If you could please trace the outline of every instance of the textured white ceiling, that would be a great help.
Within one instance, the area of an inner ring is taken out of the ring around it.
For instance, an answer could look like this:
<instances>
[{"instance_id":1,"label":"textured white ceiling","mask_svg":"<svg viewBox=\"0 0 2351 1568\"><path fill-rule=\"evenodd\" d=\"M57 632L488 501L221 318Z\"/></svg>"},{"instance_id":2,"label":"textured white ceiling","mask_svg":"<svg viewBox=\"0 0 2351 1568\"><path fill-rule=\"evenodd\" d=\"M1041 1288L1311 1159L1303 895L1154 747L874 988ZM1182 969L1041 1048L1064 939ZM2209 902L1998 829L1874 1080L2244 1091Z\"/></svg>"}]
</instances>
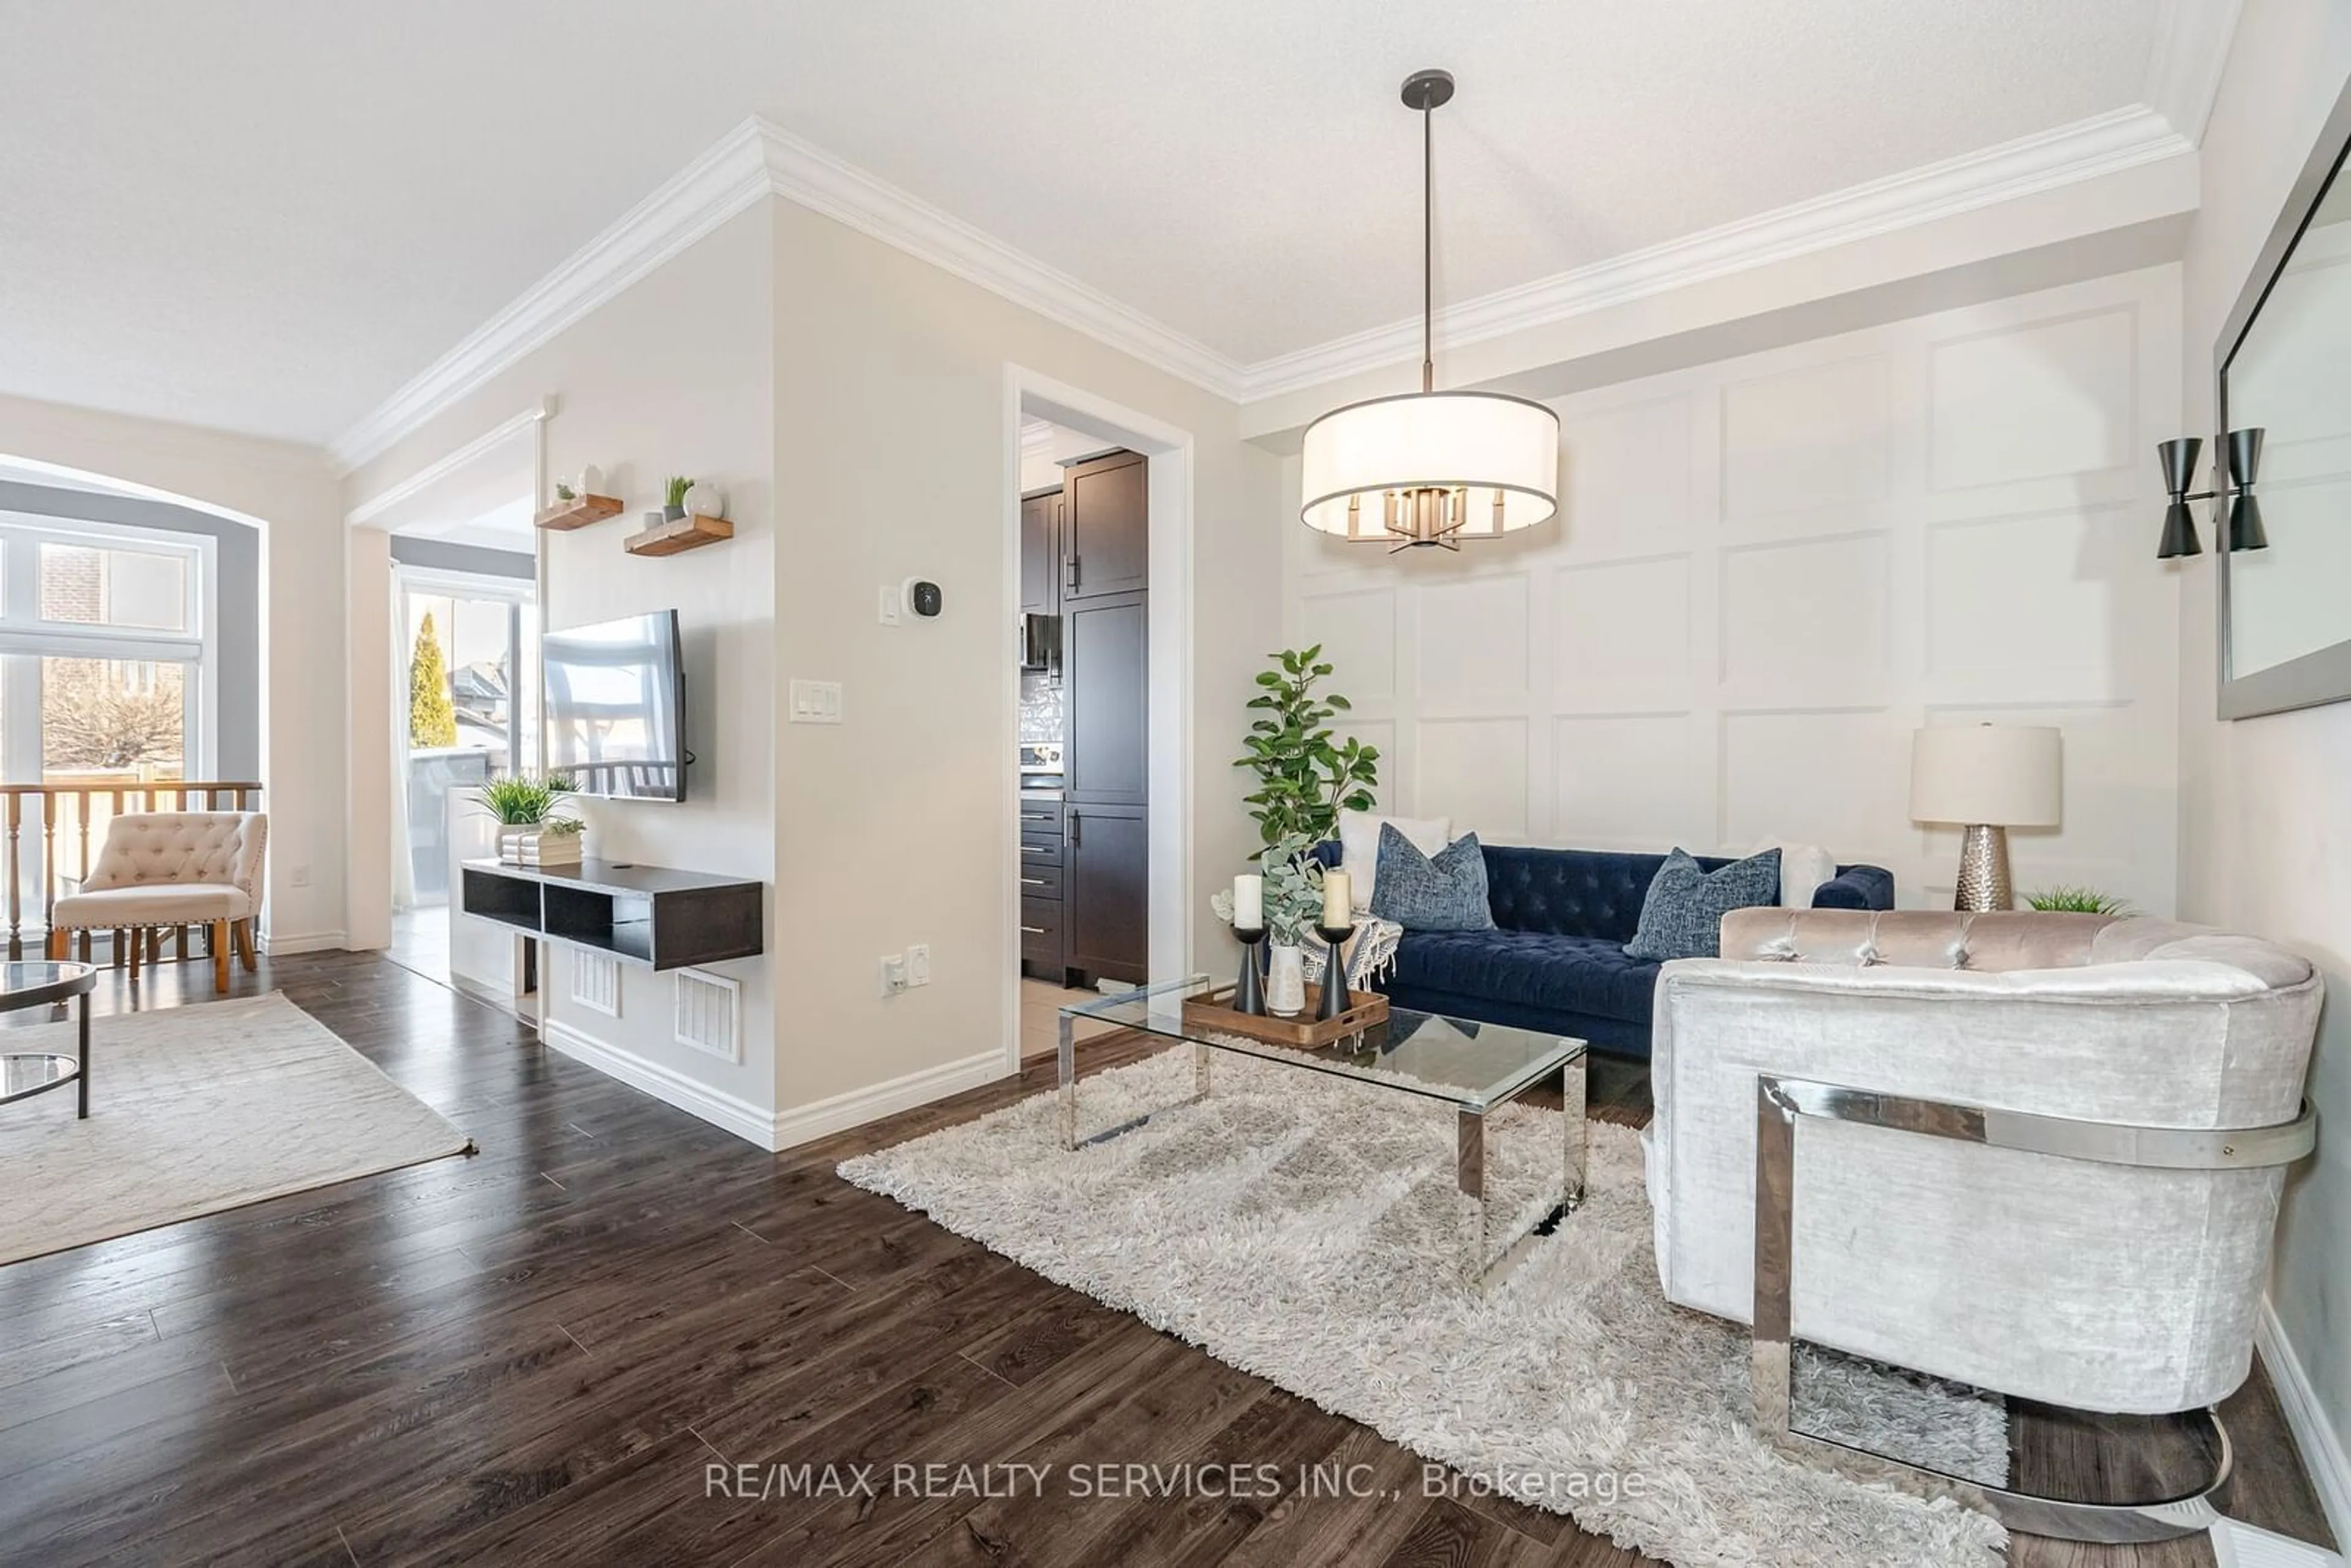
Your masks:
<instances>
[{"instance_id":1,"label":"textured white ceiling","mask_svg":"<svg viewBox=\"0 0 2351 1568\"><path fill-rule=\"evenodd\" d=\"M2154 0L1193 0L1181 5L1002 0L986 5L722 0L9 0L0 17L0 391L313 442L342 430L753 111L1240 361L1254 361L1408 316L1418 308L1418 122L1395 99L1402 77L1426 64L1454 70L1461 96L1437 117L1441 298L1462 299L2129 104L2143 96L2158 7Z\"/></svg>"}]
</instances>

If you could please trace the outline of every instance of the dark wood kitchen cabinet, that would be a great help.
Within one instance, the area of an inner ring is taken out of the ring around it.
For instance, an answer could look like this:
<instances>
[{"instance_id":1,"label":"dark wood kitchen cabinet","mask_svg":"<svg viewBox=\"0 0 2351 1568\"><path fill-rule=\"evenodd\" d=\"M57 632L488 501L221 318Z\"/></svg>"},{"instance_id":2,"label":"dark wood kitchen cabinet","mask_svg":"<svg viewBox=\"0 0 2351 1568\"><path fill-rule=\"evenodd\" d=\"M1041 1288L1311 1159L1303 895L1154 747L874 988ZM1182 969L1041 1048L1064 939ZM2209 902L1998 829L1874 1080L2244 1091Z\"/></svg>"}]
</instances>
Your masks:
<instances>
[{"instance_id":1,"label":"dark wood kitchen cabinet","mask_svg":"<svg viewBox=\"0 0 2351 1568\"><path fill-rule=\"evenodd\" d=\"M1068 806L1062 877L1065 963L1090 978L1105 978L1138 985L1146 982L1148 956L1148 831L1146 806Z\"/></svg>"},{"instance_id":2,"label":"dark wood kitchen cabinet","mask_svg":"<svg viewBox=\"0 0 2351 1568\"><path fill-rule=\"evenodd\" d=\"M1063 490L1059 486L1023 496L1020 515L1020 609L1023 613L1050 615L1059 613L1061 579Z\"/></svg>"},{"instance_id":3,"label":"dark wood kitchen cabinet","mask_svg":"<svg viewBox=\"0 0 2351 1568\"><path fill-rule=\"evenodd\" d=\"M1064 473L1062 518L1064 572L1061 591L1064 602L1141 591L1148 587L1149 535L1147 460L1137 453L1120 451L1070 465Z\"/></svg>"},{"instance_id":4,"label":"dark wood kitchen cabinet","mask_svg":"<svg viewBox=\"0 0 2351 1568\"><path fill-rule=\"evenodd\" d=\"M1068 726L1065 758L1067 799L1074 803L1141 807L1148 803L1148 595L1137 593L1064 602L1063 619L1063 675Z\"/></svg>"}]
</instances>

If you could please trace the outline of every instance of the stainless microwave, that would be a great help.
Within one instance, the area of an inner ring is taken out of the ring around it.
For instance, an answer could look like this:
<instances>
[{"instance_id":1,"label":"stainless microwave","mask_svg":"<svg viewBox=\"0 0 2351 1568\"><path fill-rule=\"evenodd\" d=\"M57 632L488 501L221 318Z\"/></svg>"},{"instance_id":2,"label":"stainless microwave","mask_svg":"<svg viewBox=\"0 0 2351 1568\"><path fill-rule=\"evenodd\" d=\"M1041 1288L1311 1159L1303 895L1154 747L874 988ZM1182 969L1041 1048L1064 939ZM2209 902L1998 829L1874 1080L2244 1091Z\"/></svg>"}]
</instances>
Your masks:
<instances>
[{"instance_id":1,"label":"stainless microwave","mask_svg":"<svg viewBox=\"0 0 2351 1568\"><path fill-rule=\"evenodd\" d=\"M1019 619L1019 636L1020 668L1025 671L1059 671L1061 661L1061 620L1058 616L1038 613L1023 613Z\"/></svg>"}]
</instances>

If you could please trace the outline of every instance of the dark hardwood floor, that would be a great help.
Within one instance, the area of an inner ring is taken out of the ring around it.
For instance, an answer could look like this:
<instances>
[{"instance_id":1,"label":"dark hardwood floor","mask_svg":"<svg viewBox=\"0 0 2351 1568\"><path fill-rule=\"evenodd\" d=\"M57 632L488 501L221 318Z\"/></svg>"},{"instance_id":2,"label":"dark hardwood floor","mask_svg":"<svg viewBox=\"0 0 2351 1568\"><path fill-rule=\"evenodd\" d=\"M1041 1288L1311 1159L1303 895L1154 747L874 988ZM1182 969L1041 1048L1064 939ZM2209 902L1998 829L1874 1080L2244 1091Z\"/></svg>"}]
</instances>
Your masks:
<instances>
[{"instance_id":1,"label":"dark hardwood floor","mask_svg":"<svg viewBox=\"0 0 2351 1568\"><path fill-rule=\"evenodd\" d=\"M1050 1085L1050 1061L1013 1081L773 1157L537 1045L513 1019L374 956L329 954L269 963L236 990L279 988L474 1136L483 1152L0 1269L0 1561L32 1563L837 1563L1628 1564L1640 1561L1547 1513L1488 1500L1421 1497L1419 1459L1370 1432L1038 1277L831 1176L832 1164ZM710 1467L1092 1463L1330 1466L1369 1480L1368 1495L1069 1499L1064 1486L1012 1495L710 1497ZM2235 1512L2251 1522L2323 1541L2325 1528L2260 1375L2230 1406L2241 1473ZM2016 1563L2148 1568L2212 1562L2202 1542L2133 1552L2019 1542ZM1627 1122L1646 1116L1645 1077L1596 1069L1594 1106ZM209 1000L208 974L194 965L146 981L135 1006ZM1090 1069L1132 1060L1146 1048L1119 1038L1083 1048ZM109 976L101 1006L134 1006L127 983Z\"/></svg>"}]
</instances>

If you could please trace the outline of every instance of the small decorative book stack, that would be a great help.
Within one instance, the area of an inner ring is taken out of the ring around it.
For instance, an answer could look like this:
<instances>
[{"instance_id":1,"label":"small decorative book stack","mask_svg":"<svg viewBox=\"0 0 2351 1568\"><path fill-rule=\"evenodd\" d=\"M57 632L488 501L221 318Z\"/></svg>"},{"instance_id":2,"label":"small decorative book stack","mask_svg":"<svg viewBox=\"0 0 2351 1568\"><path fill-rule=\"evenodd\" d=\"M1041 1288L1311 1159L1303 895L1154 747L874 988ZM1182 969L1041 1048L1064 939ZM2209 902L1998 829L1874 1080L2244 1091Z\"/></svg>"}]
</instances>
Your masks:
<instances>
[{"instance_id":1,"label":"small decorative book stack","mask_svg":"<svg viewBox=\"0 0 2351 1568\"><path fill-rule=\"evenodd\" d=\"M543 826L536 824L502 828L498 837L499 859L506 863L532 868L575 866L581 862L583 833L578 831L561 832L547 831Z\"/></svg>"}]
</instances>

